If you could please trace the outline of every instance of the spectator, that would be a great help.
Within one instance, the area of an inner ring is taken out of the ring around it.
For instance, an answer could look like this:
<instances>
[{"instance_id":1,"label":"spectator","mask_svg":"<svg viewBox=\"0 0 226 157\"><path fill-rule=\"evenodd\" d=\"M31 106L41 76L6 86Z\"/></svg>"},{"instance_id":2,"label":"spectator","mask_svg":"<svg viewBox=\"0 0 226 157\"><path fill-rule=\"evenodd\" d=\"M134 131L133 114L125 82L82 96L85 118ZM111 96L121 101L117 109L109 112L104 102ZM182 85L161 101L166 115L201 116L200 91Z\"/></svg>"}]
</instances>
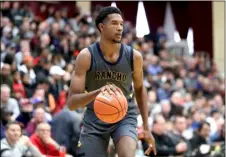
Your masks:
<instances>
[{"instance_id":1,"label":"spectator","mask_svg":"<svg viewBox=\"0 0 226 157\"><path fill-rule=\"evenodd\" d=\"M177 79L175 84L174 91L176 91L180 93L183 97L186 95L186 91L184 87L184 83L182 79Z\"/></svg>"},{"instance_id":2,"label":"spectator","mask_svg":"<svg viewBox=\"0 0 226 157\"><path fill-rule=\"evenodd\" d=\"M12 113L11 117L10 118L12 121L15 120L20 113L18 102L17 103L16 99L10 97L10 91L11 91L8 85L3 84L2 86L1 84L1 109L5 107L8 111Z\"/></svg>"},{"instance_id":3,"label":"spectator","mask_svg":"<svg viewBox=\"0 0 226 157\"><path fill-rule=\"evenodd\" d=\"M12 41L12 29L11 25L7 25L3 27L2 32L1 41L6 45L10 45L10 44Z\"/></svg>"},{"instance_id":4,"label":"spectator","mask_svg":"<svg viewBox=\"0 0 226 157\"><path fill-rule=\"evenodd\" d=\"M158 152L158 156L165 156L174 155L178 155L185 152L187 149L187 145L183 142L181 142L176 145L174 145L173 141L170 139L165 131L166 122L164 117L160 114L159 114L157 115L156 115L153 121L152 132L153 135L155 139L157 152ZM148 146L148 144L143 140L142 142L144 151L147 150ZM152 151L152 154L151 152L150 156L154 156Z\"/></svg>"},{"instance_id":5,"label":"spectator","mask_svg":"<svg viewBox=\"0 0 226 157\"><path fill-rule=\"evenodd\" d=\"M22 98L20 101L21 112L19 116L16 119L17 123L18 121L19 123L24 130L27 126L27 125L32 118L33 116L32 114L33 110L33 106L30 100L26 98Z\"/></svg>"},{"instance_id":6,"label":"spectator","mask_svg":"<svg viewBox=\"0 0 226 157\"><path fill-rule=\"evenodd\" d=\"M166 99L170 99L171 93L171 82L168 80L164 82L162 88L158 88L157 93L157 97L159 102L160 101Z\"/></svg>"},{"instance_id":7,"label":"spectator","mask_svg":"<svg viewBox=\"0 0 226 157\"><path fill-rule=\"evenodd\" d=\"M14 43L10 43L6 48L6 50L4 50L4 47L1 54L1 59L4 63L9 64L10 64L10 65L14 63L15 59L16 48L16 44Z\"/></svg>"},{"instance_id":8,"label":"spectator","mask_svg":"<svg viewBox=\"0 0 226 157\"><path fill-rule=\"evenodd\" d=\"M166 100L163 100L160 102L161 106L161 111L165 119L169 119L170 118L171 106L170 101Z\"/></svg>"},{"instance_id":9,"label":"spectator","mask_svg":"<svg viewBox=\"0 0 226 157\"><path fill-rule=\"evenodd\" d=\"M53 138L55 139L58 144L63 145L66 147L68 153L74 155L72 156L76 156L76 147L75 147L78 143L80 133L81 123L81 118L76 111L71 111L66 107L58 113L53 117L52 124L52 128L51 130Z\"/></svg>"},{"instance_id":10,"label":"spectator","mask_svg":"<svg viewBox=\"0 0 226 157\"><path fill-rule=\"evenodd\" d=\"M11 117L12 113L9 111L8 111L6 107L2 107L4 108L1 108L1 114L0 119L1 117L0 121L1 120L0 122L1 126L1 139L4 138L5 138L5 128L7 123L11 121Z\"/></svg>"},{"instance_id":11,"label":"spectator","mask_svg":"<svg viewBox=\"0 0 226 157\"><path fill-rule=\"evenodd\" d=\"M165 40L167 40L167 36L165 32L164 33L164 29L163 26L159 26L157 30L156 36L156 40L158 44L159 43Z\"/></svg>"},{"instance_id":12,"label":"spectator","mask_svg":"<svg viewBox=\"0 0 226 157\"><path fill-rule=\"evenodd\" d=\"M36 80L37 84L41 82L39 81L41 81L46 78L49 77L49 72L51 65L50 60L49 62L47 58L40 58L39 62L34 68L34 70L36 74Z\"/></svg>"},{"instance_id":13,"label":"spectator","mask_svg":"<svg viewBox=\"0 0 226 157\"><path fill-rule=\"evenodd\" d=\"M13 79L11 75L11 66L8 64L3 64L3 67L1 69L1 75L0 73L1 81L1 85L4 84L8 85L11 91L11 96L13 93L12 94L13 90Z\"/></svg>"},{"instance_id":14,"label":"spectator","mask_svg":"<svg viewBox=\"0 0 226 157\"><path fill-rule=\"evenodd\" d=\"M210 130L210 124L207 122L202 122L199 126L197 131L193 137L190 141L192 150L194 150L198 148L203 144L207 144L208 143L207 140L208 136L209 138Z\"/></svg>"},{"instance_id":15,"label":"spectator","mask_svg":"<svg viewBox=\"0 0 226 157\"><path fill-rule=\"evenodd\" d=\"M23 16L24 16L24 12L22 8L20 6L20 2L13 2L11 11L11 15L13 18L13 23L18 27L22 24Z\"/></svg>"},{"instance_id":16,"label":"spectator","mask_svg":"<svg viewBox=\"0 0 226 157\"><path fill-rule=\"evenodd\" d=\"M152 114L150 115L154 114L154 112L158 112L160 107L160 106L157 102L157 96L155 91L150 90L149 92L148 90L148 108L149 112L152 112Z\"/></svg>"},{"instance_id":17,"label":"spectator","mask_svg":"<svg viewBox=\"0 0 226 157\"><path fill-rule=\"evenodd\" d=\"M38 57L40 55L39 53L44 49L48 49L50 52L51 48L50 47L51 43L50 45L51 40L49 34L42 32L44 33L39 33L41 34L39 39L39 43L41 44L37 45L36 49L36 53ZM46 27L47 26L49 26L44 22L43 21L42 26L40 23L39 27L40 25L40 29L42 29L41 26ZM43 28L43 31L47 31L45 30L47 29ZM46 26L44 25L46 24Z\"/></svg>"},{"instance_id":18,"label":"spectator","mask_svg":"<svg viewBox=\"0 0 226 157\"><path fill-rule=\"evenodd\" d=\"M210 116L206 118L206 120L210 125L210 136L212 136L217 133L217 132L220 128L220 126L224 124L224 120L222 115L221 114L219 110L215 109L214 109L210 112Z\"/></svg>"},{"instance_id":19,"label":"spectator","mask_svg":"<svg viewBox=\"0 0 226 157\"><path fill-rule=\"evenodd\" d=\"M17 71L13 73L13 89L14 95L17 101L18 99L18 101L22 98L26 98L26 94L25 92L24 85L22 83L20 72Z\"/></svg>"},{"instance_id":20,"label":"spectator","mask_svg":"<svg viewBox=\"0 0 226 157\"><path fill-rule=\"evenodd\" d=\"M157 74L162 72L162 69L160 65L159 64L159 58L156 56L152 56L148 58L150 58L150 63L147 68L148 74L152 75L153 76L157 75Z\"/></svg>"},{"instance_id":21,"label":"spectator","mask_svg":"<svg viewBox=\"0 0 226 157\"><path fill-rule=\"evenodd\" d=\"M183 106L184 104L183 99L180 93L178 92L174 92L171 97L171 112L169 113L169 117L171 117L178 114L182 115L183 113Z\"/></svg>"},{"instance_id":22,"label":"spectator","mask_svg":"<svg viewBox=\"0 0 226 157\"><path fill-rule=\"evenodd\" d=\"M31 142L39 149L41 153L47 157L55 157L60 155L60 146L55 140L51 138L51 126L47 123L40 123L37 127L36 131L30 138ZM72 156L67 154L66 157L70 157Z\"/></svg>"},{"instance_id":23,"label":"spectator","mask_svg":"<svg viewBox=\"0 0 226 157\"><path fill-rule=\"evenodd\" d=\"M185 85L187 89L189 92L193 92L197 87L197 83L198 84L195 71L192 70L188 72L188 77L183 81L185 81Z\"/></svg>"},{"instance_id":24,"label":"spectator","mask_svg":"<svg viewBox=\"0 0 226 157\"><path fill-rule=\"evenodd\" d=\"M34 93L34 91L36 84L31 84L29 81L29 75L24 73L21 74L23 85L25 90L26 96L27 98L31 98L33 93Z\"/></svg>"},{"instance_id":25,"label":"spectator","mask_svg":"<svg viewBox=\"0 0 226 157\"><path fill-rule=\"evenodd\" d=\"M192 93L186 93L184 100L184 113L188 114L189 109L194 105L193 98L191 94Z\"/></svg>"},{"instance_id":26,"label":"spectator","mask_svg":"<svg viewBox=\"0 0 226 157\"><path fill-rule=\"evenodd\" d=\"M28 40L22 39L24 40L20 40L20 51L16 53L15 57L17 68L19 68L24 59L25 56L29 56L31 55L30 52L31 52L30 49L30 44Z\"/></svg>"},{"instance_id":27,"label":"spectator","mask_svg":"<svg viewBox=\"0 0 226 157\"><path fill-rule=\"evenodd\" d=\"M46 121L45 118L45 112L43 108L39 107L40 108L35 109L34 114L34 116L27 125L26 130L26 134L27 132L28 136L31 136L35 131L37 127L37 125Z\"/></svg>"},{"instance_id":28,"label":"spectator","mask_svg":"<svg viewBox=\"0 0 226 157\"><path fill-rule=\"evenodd\" d=\"M225 140L225 126L224 128L225 124L224 124L220 126L218 131L211 137L211 142L224 142Z\"/></svg>"},{"instance_id":29,"label":"spectator","mask_svg":"<svg viewBox=\"0 0 226 157\"><path fill-rule=\"evenodd\" d=\"M54 113L54 112L56 108L56 102L52 94L50 92L49 94L50 82L46 77L45 79L41 80L38 85L38 89L37 90L41 91L39 90L43 91L43 93L40 99L44 101L43 103L44 103L45 110L50 113Z\"/></svg>"},{"instance_id":30,"label":"spectator","mask_svg":"<svg viewBox=\"0 0 226 157\"><path fill-rule=\"evenodd\" d=\"M173 131L168 135L172 138L171 139L174 143L176 145L182 141L186 143L187 147L187 149L185 153L190 153L191 149L190 143L189 141L185 139L185 135L184 134L187 128L187 125L185 116L181 115L176 115L173 119L174 128Z\"/></svg>"},{"instance_id":31,"label":"spectator","mask_svg":"<svg viewBox=\"0 0 226 157\"><path fill-rule=\"evenodd\" d=\"M2 16L7 17L10 19L12 18L10 12L11 2L7 1L3 1L5 2L1 2L1 7L2 11L1 9L2 15Z\"/></svg>"},{"instance_id":32,"label":"spectator","mask_svg":"<svg viewBox=\"0 0 226 157\"><path fill-rule=\"evenodd\" d=\"M33 68L34 67L33 62L34 60L32 56L25 56L23 62L24 64L19 67L19 71L23 73L28 74L29 78L28 77L29 84L34 85L36 82L36 75Z\"/></svg>"},{"instance_id":33,"label":"spectator","mask_svg":"<svg viewBox=\"0 0 226 157\"><path fill-rule=\"evenodd\" d=\"M55 52L52 57L52 65L58 66L62 68L65 67L66 63L63 57L60 52Z\"/></svg>"},{"instance_id":34,"label":"spectator","mask_svg":"<svg viewBox=\"0 0 226 157\"><path fill-rule=\"evenodd\" d=\"M22 135L22 132L20 126L17 122L11 122L6 125L6 130L5 135L6 133L6 138L2 139L1 142L1 157L17 157L30 156L39 157L43 157L41 153L39 151L30 141L28 137Z\"/></svg>"},{"instance_id":35,"label":"spectator","mask_svg":"<svg viewBox=\"0 0 226 157\"><path fill-rule=\"evenodd\" d=\"M50 74L52 77L52 82L50 88L50 93L53 94L54 98L58 101L58 96L59 98L60 93L63 89L62 78L63 75L65 75L65 71L61 68L58 66L52 66L50 69Z\"/></svg>"}]
</instances>

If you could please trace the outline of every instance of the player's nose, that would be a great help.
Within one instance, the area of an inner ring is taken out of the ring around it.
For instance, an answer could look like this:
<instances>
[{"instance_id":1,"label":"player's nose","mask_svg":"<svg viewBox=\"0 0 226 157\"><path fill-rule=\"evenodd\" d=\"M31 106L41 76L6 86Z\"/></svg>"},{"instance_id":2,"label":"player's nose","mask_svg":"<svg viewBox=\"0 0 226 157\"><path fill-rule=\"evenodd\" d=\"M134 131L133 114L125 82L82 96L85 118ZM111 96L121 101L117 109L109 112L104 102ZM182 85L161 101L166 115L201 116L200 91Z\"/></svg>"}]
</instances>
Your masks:
<instances>
[{"instance_id":1,"label":"player's nose","mask_svg":"<svg viewBox=\"0 0 226 157\"><path fill-rule=\"evenodd\" d=\"M123 27L122 26L118 26L117 31L122 32L123 31Z\"/></svg>"}]
</instances>

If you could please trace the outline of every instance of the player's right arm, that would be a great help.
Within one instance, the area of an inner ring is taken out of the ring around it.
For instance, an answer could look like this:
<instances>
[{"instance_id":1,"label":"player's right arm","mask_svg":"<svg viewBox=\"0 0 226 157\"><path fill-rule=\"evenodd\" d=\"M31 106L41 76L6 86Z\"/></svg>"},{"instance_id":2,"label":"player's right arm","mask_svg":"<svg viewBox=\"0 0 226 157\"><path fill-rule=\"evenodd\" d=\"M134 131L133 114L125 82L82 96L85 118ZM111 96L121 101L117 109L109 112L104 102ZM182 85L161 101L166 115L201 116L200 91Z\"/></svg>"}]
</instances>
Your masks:
<instances>
[{"instance_id":1,"label":"player's right arm","mask_svg":"<svg viewBox=\"0 0 226 157\"><path fill-rule=\"evenodd\" d=\"M88 104L95 99L95 98L101 91L101 89L99 89L92 91L88 93L84 93L85 89L85 85L86 73L89 69L91 64L91 55L88 49L86 48L82 50L77 57L75 63L75 68L73 73L72 76L71 84L69 90L69 94L67 103L70 110L76 110L76 109L85 107Z\"/></svg>"}]
</instances>

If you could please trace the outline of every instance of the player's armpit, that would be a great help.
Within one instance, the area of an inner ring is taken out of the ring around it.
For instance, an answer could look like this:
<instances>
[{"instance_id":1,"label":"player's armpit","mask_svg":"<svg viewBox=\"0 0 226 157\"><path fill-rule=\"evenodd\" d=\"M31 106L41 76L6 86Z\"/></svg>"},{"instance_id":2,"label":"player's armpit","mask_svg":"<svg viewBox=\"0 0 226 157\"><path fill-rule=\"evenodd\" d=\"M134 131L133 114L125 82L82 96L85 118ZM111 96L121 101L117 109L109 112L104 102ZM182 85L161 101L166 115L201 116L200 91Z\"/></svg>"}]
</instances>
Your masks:
<instances>
[{"instance_id":1,"label":"player's armpit","mask_svg":"<svg viewBox=\"0 0 226 157\"><path fill-rule=\"evenodd\" d=\"M96 97L97 93L97 91L93 91L88 93L84 93L85 89L85 85L86 73L89 69L91 64L91 55L88 49L86 48L82 50L77 57L75 63L75 69L72 76L71 84L70 86L68 99L67 103L70 110L74 110L78 108L84 107L89 103Z\"/></svg>"}]
</instances>

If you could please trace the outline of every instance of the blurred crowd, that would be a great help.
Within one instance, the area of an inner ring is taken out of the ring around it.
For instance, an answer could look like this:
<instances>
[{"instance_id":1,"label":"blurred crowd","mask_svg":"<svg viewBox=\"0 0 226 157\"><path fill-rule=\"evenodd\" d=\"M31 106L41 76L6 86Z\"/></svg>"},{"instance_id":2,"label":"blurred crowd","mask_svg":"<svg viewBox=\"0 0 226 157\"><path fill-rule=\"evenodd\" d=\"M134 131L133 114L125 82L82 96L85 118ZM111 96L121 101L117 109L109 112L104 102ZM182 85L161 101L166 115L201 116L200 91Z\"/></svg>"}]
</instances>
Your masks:
<instances>
[{"instance_id":1,"label":"blurred crowd","mask_svg":"<svg viewBox=\"0 0 226 157\"><path fill-rule=\"evenodd\" d=\"M94 20L102 6L98 6L93 9L91 15L81 15L80 8L76 8L75 14L69 18L67 8L55 10L53 5L41 4L38 16L34 14L29 6L20 4L20 2L1 2L1 7L0 17L1 23L1 74L1 144L5 145L1 149L1 154L20 152L21 156L29 152L31 156L35 156L46 155L50 157L59 155L62 151L66 151L67 155L75 156L75 150L78 140L79 134L82 124L82 116L85 109L80 109L75 111L71 111L67 108L66 103L67 96L74 67L74 62L80 50L95 42L99 39L99 33L95 27ZM149 124L156 141L158 156L183 155L191 156L201 145L206 144L214 145L214 153L220 152L222 148L218 146L224 141L225 135L224 125L225 115L224 111L225 103L224 97L225 93L225 78L220 74L216 65L206 53L195 53L192 55L182 53L176 54L166 48L167 36L164 32L162 27L160 26L157 31L142 38L136 38L135 28L130 21L125 21L122 42L132 46L143 54L144 62L144 83L148 91ZM138 130L139 140L137 148L137 156L142 156L144 151L148 147L142 136L142 123L140 115L138 115ZM17 147L9 147L13 144L17 145ZM114 154L111 148L108 152ZM19 135L22 130L23 136Z\"/></svg>"}]
</instances>

